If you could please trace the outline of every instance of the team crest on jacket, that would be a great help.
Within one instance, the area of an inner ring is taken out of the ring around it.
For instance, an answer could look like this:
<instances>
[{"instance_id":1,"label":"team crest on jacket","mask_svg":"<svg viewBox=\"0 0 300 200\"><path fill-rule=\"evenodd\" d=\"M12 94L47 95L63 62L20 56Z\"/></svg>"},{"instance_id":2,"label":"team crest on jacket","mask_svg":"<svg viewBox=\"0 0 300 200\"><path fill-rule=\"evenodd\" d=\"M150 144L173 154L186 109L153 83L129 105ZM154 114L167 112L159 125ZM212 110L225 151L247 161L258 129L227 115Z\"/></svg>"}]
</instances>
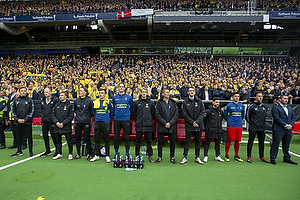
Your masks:
<instances>
[{"instance_id":1,"label":"team crest on jacket","mask_svg":"<svg viewBox=\"0 0 300 200\"><path fill-rule=\"evenodd\" d=\"M64 106L64 110L67 110L66 107L67 106Z\"/></svg>"},{"instance_id":2,"label":"team crest on jacket","mask_svg":"<svg viewBox=\"0 0 300 200\"><path fill-rule=\"evenodd\" d=\"M127 97L125 97L125 100L127 100Z\"/></svg>"},{"instance_id":3,"label":"team crest on jacket","mask_svg":"<svg viewBox=\"0 0 300 200\"><path fill-rule=\"evenodd\" d=\"M147 103L146 106L147 109L149 107Z\"/></svg>"},{"instance_id":4,"label":"team crest on jacket","mask_svg":"<svg viewBox=\"0 0 300 200\"><path fill-rule=\"evenodd\" d=\"M198 107L197 101L195 104L195 107Z\"/></svg>"}]
</instances>

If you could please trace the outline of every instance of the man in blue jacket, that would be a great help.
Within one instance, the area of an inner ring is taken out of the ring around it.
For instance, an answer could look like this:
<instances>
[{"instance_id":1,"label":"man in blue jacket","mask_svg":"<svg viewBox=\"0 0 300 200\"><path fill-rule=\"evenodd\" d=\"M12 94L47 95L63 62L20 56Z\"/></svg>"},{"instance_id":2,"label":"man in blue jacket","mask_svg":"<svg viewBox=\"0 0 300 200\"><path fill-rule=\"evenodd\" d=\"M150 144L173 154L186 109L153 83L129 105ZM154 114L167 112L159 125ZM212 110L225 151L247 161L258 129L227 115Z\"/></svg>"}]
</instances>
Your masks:
<instances>
[{"instance_id":1,"label":"man in blue jacket","mask_svg":"<svg viewBox=\"0 0 300 200\"><path fill-rule=\"evenodd\" d=\"M118 85L119 93L115 95L112 99L114 110L115 108L114 121L114 133L115 135L114 140L114 144L115 154L118 155L120 132L121 128L123 129L125 142L126 154L127 155L129 154L130 142L130 137L129 139L130 131L130 118L133 106L133 100L131 96L125 93L125 86L123 82Z\"/></svg>"},{"instance_id":2,"label":"man in blue jacket","mask_svg":"<svg viewBox=\"0 0 300 200\"><path fill-rule=\"evenodd\" d=\"M242 123L243 118L245 113L243 104L239 103L239 99L240 95L239 92L235 92L232 97L234 101L230 103L225 106L224 113L224 118L227 122L227 139L225 145L225 161L227 162L231 161L229 159L229 155L228 155L231 143L231 142L235 142L234 146L235 150L235 155L234 159L240 162L244 162L243 161L239 156L239 142L241 141L242 131L243 130Z\"/></svg>"},{"instance_id":3,"label":"man in blue jacket","mask_svg":"<svg viewBox=\"0 0 300 200\"><path fill-rule=\"evenodd\" d=\"M101 133L103 133L103 137L105 142L105 148L106 162L110 162L111 161L109 157L110 147L109 139L110 129L110 121L112 117L114 114L114 110L113 106L109 100L106 96L106 89L100 87L99 92L99 99L94 100L93 103L93 114L95 117L95 124L94 128L95 138L95 153L94 157L90 160L92 162L98 160L99 160L100 143Z\"/></svg>"},{"instance_id":4,"label":"man in blue jacket","mask_svg":"<svg viewBox=\"0 0 300 200\"><path fill-rule=\"evenodd\" d=\"M273 131L272 136L273 140L270 151L270 163L275 165L276 163L275 159L277 158L278 151L279 145L282 139L282 148L284 156L282 161L291 164L298 164L290 159L291 157L289 153L289 147L292 136L292 128L295 122L295 116L293 110L290 106L287 106L289 99L287 95L281 95L280 97L280 101L278 105L274 105L272 109L273 122L272 131Z\"/></svg>"}]
</instances>

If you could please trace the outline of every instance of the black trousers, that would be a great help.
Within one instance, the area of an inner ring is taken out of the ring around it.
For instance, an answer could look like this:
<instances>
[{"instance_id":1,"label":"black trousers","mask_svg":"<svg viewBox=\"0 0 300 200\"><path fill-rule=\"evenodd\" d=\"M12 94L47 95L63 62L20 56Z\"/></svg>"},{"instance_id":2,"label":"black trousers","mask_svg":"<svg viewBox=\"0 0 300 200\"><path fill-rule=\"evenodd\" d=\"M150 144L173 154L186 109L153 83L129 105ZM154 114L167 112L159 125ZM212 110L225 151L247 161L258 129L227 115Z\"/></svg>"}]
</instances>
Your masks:
<instances>
[{"instance_id":1,"label":"black trousers","mask_svg":"<svg viewBox=\"0 0 300 200\"><path fill-rule=\"evenodd\" d=\"M264 157L264 148L265 132L263 131L257 131L249 130L249 135L247 147L247 157L251 157L253 143L255 139L256 134L258 139L259 145L259 156L260 158Z\"/></svg>"},{"instance_id":2,"label":"black trousers","mask_svg":"<svg viewBox=\"0 0 300 200\"><path fill-rule=\"evenodd\" d=\"M206 138L206 140L204 144L204 156L208 156L208 154L209 146L213 138ZM219 139L214 139L215 141L215 152L216 156L219 155L220 155L220 144L221 140Z\"/></svg>"},{"instance_id":3,"label":"black trousers","mask_svg":"<svg viewBox=\"0 0 300 200\"><path fill-rule=\"evenodd\" d=\"M162 150L164 143L164 135L168 134L167 135L169 136L170 146L170 158L173 158L175 153L175 133L158 133L158 157L162 157Z\"/></svg>"},{"instance_id":4,"label":"black trousers","mask_svg":"<svg viewBox=\"0 0 300 200\"><path fill-rule=\"evenodd\" d=\"M21 148L22 142L23 142L28 139L29 148L29 152L32 152L33 143L32 134L32 124L28 125L17 123L15 124L16 132L17 144L18 152L21 152ZM24 137L25 135L24 140L23 139L23 135Z\"/></svg>"},{"instance_id":5,"label":"black trousers","mask_svg":"<svg viewBox=\"0 0 300 200\"><path fill-rule=\"evenodd\" d=\"M13 141L13 145L17 146L16 130L16 124L15 126L16 122L13 120L9 122L11 122L11 128L13 135L13 139L14 137Z\"/></svg>"},{"instance_id":6,"label":"black trousers","mask_svg":"<svg viewBox=\"0 0 300 200\"><path fill-rule=\"evenodd\" d=\"M152 156L153 152L151 142L152 144L152 139L151 141L152 135L152 131L148 131L150 132L144 132L147 143L147 152L148 156ZM136 134L136 143L135 154L136 156L140 155L140 149L141 141L143 134L143 132L139 131L137 131Z\"/></svg>"},{"instance_id":7,"label":"black trousers","mask_svg":"<svg viewBox=\"0 0 300 200\"><path fill-rule=\"evenodd\" d=\"M270 158L271 160L275 160L277 157L279 146L279 145L282 139L282 150L284 155L283 159L286 160L290 160L289 147L292 136L292 131L290 130L284 130L286 131L279 132L273 131L272 135L273 141L271 145L270 154Z\"/></svg>"},{"instance_id":8,"label":"black trousers","mask_svg":"<svg viewBox=\"0 0 300 200\"><path fill-rule=\"evenodd\" d=\"M0 118L0 145L2 146L6 146L5 138L4 129L4 124L2 124L2 118Z\"/></svg>"},{"instance_id":9,"label":"black trousers","mask_svg":"<svg viewBox=\"0 0 300 200\"><path fill-rule=\"evenodd\" d=\"M81 140L81 135L82 131L84 132L84 136L86 144L87 152L87 154L91 154L91 141L90 137L91 127L90 123L85 124L77 123L75 125L75 134L76 146L77 152L80 156Z\"/></svg>"},{"instance_id":10,"label":"black trousers","mask_svg":"<svg viewBox=\"0 0 300 200\"><path fill-rule=\"evenodd\" d=\"M50 146L48 133L50 132L50 134L52 138L53 142L56 148L56 140L54 132L54 124L51 122L43 122L42 125L42 130L44 142L45 144L46 152L50 152Z\"/></svg>"},{"instance_id":11,"label":"black trousers","mask_svg":"<svg viewBox=\"0 0 300 200\"><path fill-rule=\"evenodd\" d=\"M200 148L201 138L202 132L200 131L195 131L191 132L186 132L186 138L184 147L184 151L183 155L186 156L188 155L189 147L191 140L191 138L194 134L195 138L195 155L198 156L199 156Z\"/></svg>"},{"instance_id":12,"label":"black trousers","mask_svg":"<svg viewBox=\"0 0 300 200\"><path fill-rule=\"evenodd\" d=\"M106 156L109 156L110 148L109 133L110 135L110 125L109 123L105 123L101 121L97 121L99 122L96 122L94 127L95 139L95 155L99 156L100 146L101 133L103 133L103 136L105 144L105 152Z\"/></svg>"},{"instance_id":13,"label":"black trousers","mask_svg":"<svg viewBox=\"0 0 300 200\"><path fill-rule=\"evenodd\" d=\"M130 122L129 120L127 121L114 121L114 149L119 149L119 145L120 135L121 128L123 129L124 135L125 144L125 148L129 149L130 147Z\"/></svg>"},{"instance_id":14,"label":"black trousers","mask_svg":"<svg viewBox=\"0 0 300 200\"><path fill-rule=\"evenodd\" d=\"M56 149L57 147L57 152L58 154L62 154L62 136L63 134L56 133L55 134L56 142L57 146ZM65 135L69 149L69 154L72 154L73 150L72 138L71 133L67 133L69 134L64 134Z\"/></svg>"}]
</instances>

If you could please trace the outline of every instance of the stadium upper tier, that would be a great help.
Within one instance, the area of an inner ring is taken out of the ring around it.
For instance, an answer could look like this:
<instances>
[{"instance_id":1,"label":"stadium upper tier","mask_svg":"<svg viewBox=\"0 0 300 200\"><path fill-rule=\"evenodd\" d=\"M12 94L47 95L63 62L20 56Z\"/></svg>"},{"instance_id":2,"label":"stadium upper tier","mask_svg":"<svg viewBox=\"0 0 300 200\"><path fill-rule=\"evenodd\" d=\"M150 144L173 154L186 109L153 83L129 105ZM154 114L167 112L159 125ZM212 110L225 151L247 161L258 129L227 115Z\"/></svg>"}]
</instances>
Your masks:
<instances>
[{"instance_id":1,"label":"stadium upper tier","mask_svg":"<svg viewBox=\"0 0 300 200\"><path fill-rule=\"evenodd\" d=\"M47 0L39 1L33 0L35 1L0 1L0 16L32 15L66 14L87 13L94 13L113 12L124 11L132 9L150 9L166 11L192 10L196 11L211 10L209 11L224 10L239 10L243 11L248 9L255 10L298 10L299 6L299 0L283 0L279 1L275 0L258 0L253 2L244 0L240 1L234 0L217 1L205 0L188 1L172 0L169 1L165 0L143 0L130 1L122 0L118 1L108 0L101 1L97 0L87 0L83 1L75 0Z\"/></svg>"}]
</instances>

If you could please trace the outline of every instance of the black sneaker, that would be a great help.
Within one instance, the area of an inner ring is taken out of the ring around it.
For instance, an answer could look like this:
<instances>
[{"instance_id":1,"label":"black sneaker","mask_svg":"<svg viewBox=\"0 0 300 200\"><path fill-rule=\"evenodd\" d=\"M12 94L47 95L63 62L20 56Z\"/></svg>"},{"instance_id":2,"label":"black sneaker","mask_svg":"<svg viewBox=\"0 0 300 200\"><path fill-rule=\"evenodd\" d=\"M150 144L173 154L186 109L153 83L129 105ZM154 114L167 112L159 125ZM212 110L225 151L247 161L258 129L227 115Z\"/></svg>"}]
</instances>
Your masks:
<instances>
[{"instance_id":1,"label":"black sneaker","mask_svg":"<svg viewBox=\"0 0 300 200\"><path fill-rule=\"evenodd\" d=\"M159 156L155 162L156 163L158 163L162 161L162 158L160 157Z\"/></svg>"},{"instance_id":2,"label":"black sneaker","mask_svg":"<svg viewBox=\"0 0 300 200\"><path fill-rule=\"evenodd\" d=\"M52 155L52 152L44 152L44 153L40 155L40 157L44 157Z\"/></svg>"},{"instance_id":3,"label":"black sneaker","mask_svg":"<svg viewBox=\"0 0 300 200\"><path fill-rule=\"evenodd\" d=\"M34 156L33 152L29 152L28 156L29 154L29 157L33 157Z\"/></svg>"},{"instance_id":4,"label":"black sneaker","mask_svg":"<svg viewBox=\"0 0 300 200\"><path fill-rule=\"evenodd\" d=\"M154 163L155 162L151 156L147 158L149 159L148 160L152 163Z\"/></svg>"},{"instance_id":5,"label":"black sneaker","mask_svg":"<svg viewBox=\"0 0 300 200\"><path fill-rule=\"evenodd\" d=\"M17 145L13 145L9 147L7 148L9 149L17 148Z\"/></svg>"},{"instance_id":6,"label":"black sneaker","mask_svg":"<svg viewBox=\"0 0 300 200\"><path fill-rule=\"evenodd\" d=\"M87 156L87 160L90 161L92 157L91 156L89 153Z\"/></svg>"},{"instance_id":7,"label":"black sneaker","mask_svg":"<svg viewBox=\"0 0 300 200\"><path fill-rule=\"evenodd\" d=\"M22 152L17 152L14 154L10 156L13 157L22 156L23 155Z\"/></svg>"},{"instance_id":8,"label":"black sneaker","mask_svg":"<svg viewBox=\"0 0 300 200\"><path fill-rule=\"evenodd\" d=\"M170 162L174 163L172 164L177 164L177 162L174 157L172 158L170 158Z\"/></svg>"},{"instance_id":9,"label":"black sneaker","mask_svg":"<svg viewBox=\"0 0 300 200\"><path fill-rule=\"evenodd\" d=\"M73 157L73 159L77 159L81 158L81 155L77 154L75 155L77 156Z\"/></svg>"},{"instance_id":10,"label":"black sneaker","mask_svg":"<svg viewBox=\"0 0 300 200\"><path fill-rule=\"evenodd\" d=\"M0 148L1 149L5 149L7 147L5 145L1 145Z\"/></svg>"}]
</instances>

